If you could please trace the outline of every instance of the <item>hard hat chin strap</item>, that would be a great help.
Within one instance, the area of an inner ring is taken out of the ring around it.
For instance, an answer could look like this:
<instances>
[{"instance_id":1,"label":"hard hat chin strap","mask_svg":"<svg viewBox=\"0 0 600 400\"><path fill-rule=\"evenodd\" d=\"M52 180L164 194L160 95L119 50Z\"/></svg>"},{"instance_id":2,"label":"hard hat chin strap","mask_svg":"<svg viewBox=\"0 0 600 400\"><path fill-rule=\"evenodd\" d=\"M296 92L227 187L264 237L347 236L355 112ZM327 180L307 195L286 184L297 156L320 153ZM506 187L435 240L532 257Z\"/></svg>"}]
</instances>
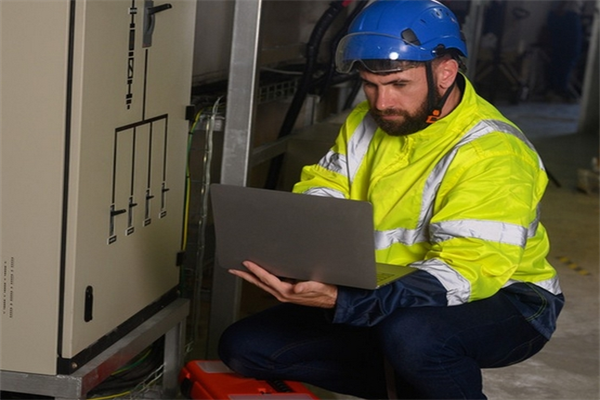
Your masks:
<instances>
[{"instance_id":1,"label":"hard hat chin strap","mask_svg":"<svg viewBox=\"0 0 600 400\"><path fill-rule=\"evenodd\" d=\"M425 122L428 124L432 124L440 118L442 109L450 94L456 85L456 81L453 82L448 88L437 104L436 104L436 90L435 83L433 77L432 61L428 61L425 63L426 71L426 75L428 87L428 99L427 97L429 114Z\"/></svg>"}]
</instances>

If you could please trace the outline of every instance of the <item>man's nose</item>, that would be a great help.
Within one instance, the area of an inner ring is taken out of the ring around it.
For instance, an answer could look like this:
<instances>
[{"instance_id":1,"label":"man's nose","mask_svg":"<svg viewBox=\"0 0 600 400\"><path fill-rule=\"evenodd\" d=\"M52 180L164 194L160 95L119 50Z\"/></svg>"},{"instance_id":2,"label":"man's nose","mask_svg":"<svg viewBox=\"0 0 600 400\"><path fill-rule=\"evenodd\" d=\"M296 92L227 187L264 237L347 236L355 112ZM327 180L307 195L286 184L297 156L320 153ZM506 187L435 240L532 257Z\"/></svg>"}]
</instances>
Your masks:
<instances>
[{"instance_id":1,"label":"man's nose","mask_svg":"<svg viewBox=\"0 0 600 400\"><path fill-rule=\"evenodd\" d=\"M390 91L385 87L381 87L377 92L376 97L375 106L377 110L385 110L393 107L393 100Z\"/></svg>"}]
</instances>

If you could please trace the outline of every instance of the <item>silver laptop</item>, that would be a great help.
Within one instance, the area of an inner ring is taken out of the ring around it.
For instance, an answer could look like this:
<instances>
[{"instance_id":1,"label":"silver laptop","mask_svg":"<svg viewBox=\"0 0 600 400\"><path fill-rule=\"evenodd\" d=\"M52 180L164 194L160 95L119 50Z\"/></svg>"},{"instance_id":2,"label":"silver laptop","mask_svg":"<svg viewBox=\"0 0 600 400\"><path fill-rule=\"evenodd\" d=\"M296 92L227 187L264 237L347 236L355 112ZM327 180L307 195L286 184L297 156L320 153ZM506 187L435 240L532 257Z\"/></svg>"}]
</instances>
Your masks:
<instances>
[{"instance_id":1,"label":"silver laptop","mask_svg":"<svg viewBox=\"0 0 600 400\"><path fill-rule=\"evenodd\" d=\"M369 202L349 200L222 184L211 184L210 191L216 238L216 251L217 263L220 267L230 269L244 269L242 262L249 259L277 276L301 280L311 280L338 285L369 289L373 289L389 283L416 270L412 267L375 263L373 216L372 206Z\"/></svg>"}]
</instances>

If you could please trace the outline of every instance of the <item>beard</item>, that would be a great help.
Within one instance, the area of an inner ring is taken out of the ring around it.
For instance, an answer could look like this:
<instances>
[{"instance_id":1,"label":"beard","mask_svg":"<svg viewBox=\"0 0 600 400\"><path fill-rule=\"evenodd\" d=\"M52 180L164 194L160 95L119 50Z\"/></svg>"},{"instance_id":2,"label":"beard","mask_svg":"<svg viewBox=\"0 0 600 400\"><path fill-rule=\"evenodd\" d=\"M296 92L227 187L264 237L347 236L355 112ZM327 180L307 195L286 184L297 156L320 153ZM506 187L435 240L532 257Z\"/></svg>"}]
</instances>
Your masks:
<instances>
[{"instance_id":1,"label":"beard","mask_svg":"<svg viewBox=\"0 0 600 400\"><path fill-rule=\"evenodd\" d=\"M379 111L371 107L369 112L377 124L383 131L392 136L406 136L417 132L425 128L429 125L426 121L430 113L428 107L427 100L424 100L418 109L412 114L405 110L389 109ZM393 120L385 119L384 116L396 116L403 118L400 120ZM438 105L441 97L437 92L433 103Z\"/></svg>"}]
</instances>

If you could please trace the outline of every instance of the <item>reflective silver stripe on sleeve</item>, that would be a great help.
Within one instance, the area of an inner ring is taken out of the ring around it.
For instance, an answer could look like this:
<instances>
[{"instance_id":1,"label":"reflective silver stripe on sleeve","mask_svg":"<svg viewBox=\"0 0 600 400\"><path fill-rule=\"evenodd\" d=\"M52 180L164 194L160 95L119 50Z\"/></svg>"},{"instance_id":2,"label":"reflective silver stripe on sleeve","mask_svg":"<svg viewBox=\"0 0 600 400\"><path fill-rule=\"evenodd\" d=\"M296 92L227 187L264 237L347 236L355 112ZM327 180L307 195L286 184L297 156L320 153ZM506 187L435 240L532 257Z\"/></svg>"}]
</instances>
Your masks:
<instances>
[{"instance_id":1,"label":"reflective silver stripe on sleeve","mask_svg":"<svg viewBox=\"0 0 600 400\"><path fill-rule=\"evenodd\" d=\"M376 123L368 113L352 134L347 145L347 155L336 153L331 150L319 161L318 165L328 170L345 176L348 180L349 184L353 182L357 172L363 161L368 149L377 127Z\"/></svg>"},{"instance_id":2,"label":"reflective silver stripe on sleeve","mask_svg":"<svg viewBox=\"0 0 600 400\"><path fill-rule=\"evenodd\" d=\"M459 220L447 221L431 224L430 231L431 241L437 243L456 238L472 238L485 240L505 244L516 245L524 248L527 240L527 229L519 225L495 221L479 220L470 220Z\"/></svg>"},{"instance_id":3,"label":"reflective silver stripe on sleeve","mask_svg":"<svg viewBox=\"0 0 600 400\"><path fill-rule=\"evenodd\" d=\"M343 193L334 189L326 187L313 187L302 193L317 196L328 197L341 198L341 199L345 198Z\"/></svg>"},{"instance_id":4,"label":"reflective silver stripe on sleeve","mask_svg":"<svg viewBox=\"0 0 600 400\"><path fill-rule=\"evenodd\" d=\"M375 248L378 250L386 249L395 243L401 243L408 246L417 243L428 241L428 237L423 235L424 230L414 229L395 228L397 229L382 231L375 230Z\"/></svg>"},{"instance_id":5,"label":"reflective silver stripe on sleeve","mask_svg":"<svg viewBox=\"0 0 600 400\"><path fill-rule=\"evenodd\" d=\"M528 228L528 238L532 238L536 235L538 226L540 221L540 205L538 205L536 209L536 218L531 223Z\"/></svg>"},{"instance_id":6,"label":"reflective silver stripe on sleeve","mask_svg":"<svg viewBox=\"0 0 600 400\"><path fill-rule=\"evenodd\" d=\"M528 282L542 288L551 293L555 295L561 294L562 290L560 286L558 277L557 276L543 281L535 282ZM514 280L510 279L503 287L506 287L516 283L523 283L523 281Z\"/></svg>"},{"instance_id":7,"label":"reflective silver stripe on sleeve","mask_svg":"<svg viewBox=\"0 0 600 400\"><path fill-rule=\"evenodd\" d=\"M346 157L343 155L329 150L327 154L321 158L321 159L318 163L318 165L332 172L333 172L345 175L345 165L347 164Z\"/></svg>"},{"instance_id":8,"label":"reflective silver stripe on sleeve","mask_svg":"<svg viewBox=\"0 0 600 400\"><path fill-rule=\"evenodd\" d=\"M471 286L469 282L455 270L447 264L438 259L430 259L428 260L411 263L410 266L427 272L436 277L446 290L447 304L450 306L463 304L469 301L471 290Z\"/></svg>"}]
</instances>

